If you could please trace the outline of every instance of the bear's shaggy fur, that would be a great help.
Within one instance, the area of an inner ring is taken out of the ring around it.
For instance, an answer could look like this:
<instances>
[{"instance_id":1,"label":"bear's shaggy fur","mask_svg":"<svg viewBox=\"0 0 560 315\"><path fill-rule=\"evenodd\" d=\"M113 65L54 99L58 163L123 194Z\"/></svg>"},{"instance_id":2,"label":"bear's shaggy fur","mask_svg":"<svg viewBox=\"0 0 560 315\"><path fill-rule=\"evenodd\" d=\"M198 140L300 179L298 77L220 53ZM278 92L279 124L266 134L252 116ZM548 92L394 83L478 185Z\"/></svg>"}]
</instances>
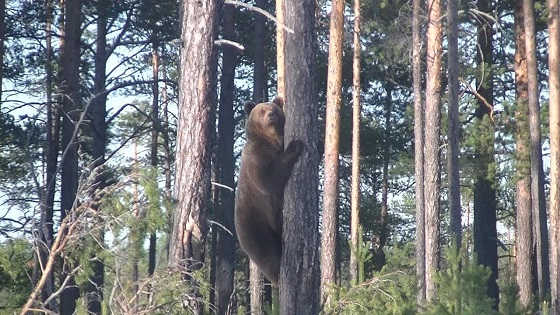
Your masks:
<instances>
[{"instance_id":1,"label":"bear's shaggy fur","mask_svg":"<svg viewBox=\"0 0 560 315\"><path fill-rule=\"evenodd\" d=\"M284 188L294 165L303 149L303 142L294 139L284 151L284 128L285 118L283 110L283 100L278 97L272 102L262 103L256 105L249 103L244 107L248 116L246 126L247 141L243 150L235 204L235 227L241 247L262 272L276 286L278 282L282 247L282 212Z\"/></svg>"}]
</instances>

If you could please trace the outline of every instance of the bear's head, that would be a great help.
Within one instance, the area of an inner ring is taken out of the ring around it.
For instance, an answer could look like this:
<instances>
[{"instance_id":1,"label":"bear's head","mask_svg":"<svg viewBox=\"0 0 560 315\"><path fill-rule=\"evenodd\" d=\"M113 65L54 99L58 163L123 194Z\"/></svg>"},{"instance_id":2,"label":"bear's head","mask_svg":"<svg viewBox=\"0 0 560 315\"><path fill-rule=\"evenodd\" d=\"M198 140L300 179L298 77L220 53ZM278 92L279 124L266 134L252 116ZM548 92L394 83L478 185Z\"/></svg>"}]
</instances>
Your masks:
<instances>
[{"instance_id":1,"label":"bear's head","mask_svg":"<svg viewBox=\"0 0 560 315\"><path fill-rule=\"evenodd\" d=\"M284 143L283 142L285 118L283 110L283 99L280 97L276 97L272 102L268 102L256 104L250 102L245 105L245 110L248 117L246 124L246 132L248 141L264 142L270 144L277 150L283 150Z\"/></svg>"}]
</instances>

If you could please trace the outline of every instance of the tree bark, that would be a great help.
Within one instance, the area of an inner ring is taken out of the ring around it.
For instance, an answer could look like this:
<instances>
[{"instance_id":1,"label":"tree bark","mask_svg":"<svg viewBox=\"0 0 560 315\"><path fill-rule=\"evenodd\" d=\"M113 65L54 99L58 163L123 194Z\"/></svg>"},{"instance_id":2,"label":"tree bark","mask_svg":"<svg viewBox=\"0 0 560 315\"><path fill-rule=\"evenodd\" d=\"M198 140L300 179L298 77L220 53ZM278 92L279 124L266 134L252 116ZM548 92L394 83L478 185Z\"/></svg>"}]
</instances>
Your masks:
<instances>
[{"instance_id":1,"label":"tree bark","mask_svg":"<svg viewBox=\"0 0 560 315\"><path fill-rule=\"evenodd\" d=\"M426 297L425 276L426 272L425 265L425 242L424 179L424 107L422 98L421 53L422 44L420 30L421 0L413 0L413 19L412 24L413 50L412 54L414 102L414 135L415 157L415 194L416 216L416 262L417 298L417 304L421 306L425 304Z\"/></svg>"},{"instance_id":2,"label":"tree bark","mask_svg":"<svg viewBox=\"0 0 560 315\"><path fill-rule=\"evenodd\" d=\"M219 177L220 183L229 187L234 187L234 107L233 109L235 87L234 83L236 63L236 53L232 46L223 47L221 87L218 129L218 153ZM233 290L235 258L235 240L233 236L222 229L217 229L216 284L217 314L228 314L228 308ZM217 220L233 233L234 229L234 193L221 187L218 191L219 200ZM232 6L223 6L223 38L230 40L235 40L234 25L234 14L236 9Z\"/></svg>"},{"instance_id":3,"label":"tree bark","mask_svg":"<svg viewBox=\"0 0 560 315\"><path fill-rule=\"evenodd\" d=\"M159 162L158 159L158 142L160 126L159 115L159 68L160 64L159 51L159 42L155 33L156 31L152 29L152 77L154 82L152 84L152 98L151 119L152 124L151 137L150 160L150 165L153 171L157 170ZM148 274L150 277L154 273L156 266L157 236L155 231L151 231L149 239L148 260Z\"/></svg>"},{"instance_id":4,"label":"tree bark","mask_svg":"<svg viewBox=\"0 0 560 315\"><path fill-rule=\"evenodd\" d=\"M212 72L215 68L214 42L216 27L217 4L215 0L201 1L183 0L180 5L181 37L182 47L180 57L179 114L177 132L176 167L175 191L177 203L174 215L173 231L171 236L169 266L184 271L200 268L204 262L205 242L207 231L207 217L210 195L210 164L212 109L215 91ZM202 305L198 302L190 303L196 314L202 314ZM195 290L197 284L193 284Z\"/></svg>"},{"instance_id":5,"label":"tree bark","mask_svg":"<svg viewBox=\"0 0 560 315\"><path fill-rule=\"evenodd\" d=\"M61 220L63 220L72 209L76 198L78 183L78 166L77 139L72 138L74 130L79 117L80 104L79 81L80 41L80 29L81 25L80 16L81 5L80 0L66 0L64 3L64 31L65 41L62 53L62 68L63 80L62 84L63 104L62 145L63 152L67 150L61 161L62 166L61 185ZM68 282L68 286L64 288L60 296L60 314L71 314L75 311L76 305L76 301L79 296L79 290L68 270L70 267L68 261L63 264L63 269L61 273L61 281L65 280L67 276L71 278Z\"/></svg>"},{"instance_id":6,"label":"tree bark","mask_svg":"<svg viewBox=\"0 0 560 315\"><path fill-rule=\"evenodd\" d=\"M537 280L539 299L541 300L546 296L549 287L548 260L548 234L546 218L546 209L544 191L544 175L542 157L541 130L539 97L536 54L534 4L534 0L523 0L523 9L525 32L525 44L527 61L528 81L528 95L529 121L531 156L531 190L533 225L533 230L534 236L533 241L535 249L537 268Z\"/></svg>"},{"instance_id":7,"label":"tree bark","mask_svg":"<svg viewBox=\"0 0 560 315\"><path fill-rule=\"evenodd\" d=\"M493 61L492 52L493 38L492 21L486 20L478 26L477 55L478 73L483 78L477 77L477 86L481 86L478 91L482 99L478 99L478 107L474 114L478 118L477 125L480 140L475 148L476 160L478 162L474 188L474 218L473 227L474 249L477 254L478 263L491 269L491 274L488 280L488 296L494 300L494 306L495 310L499 304L497 281L498 270L496 216L496 206L494 152L494 128L492 118L493 108L489 108L485 102L493 106L493 76L491 68ZM492 14L491 0L478 0L478 9L482 12Z\"/></svg>"},{"instance_id":8,"label":"tree bark","mask_svg":"<svg viewBox=\"0 0 560 315\"><path fill-rule=\"evenodd\" d=\"M5 24L6 8L6 0L0 0L0 102L2 101L3 87L2 83L4 76L3 66L4 64L4 53L5 49L4 45L5 39L5 32L6 26L5 28L6 22Z\"/></svg>"},{"instance_id":9,"label":"tree bark","mask_svg":"<svg viewBox=\"0 0 560 315\"><path fill-rule=\"evenodd\" d=\"M36 279L38 280L41 272L40 266L46 266L47 260L49 255L49 251L53 243L53 212L56 187L56 176L58 160L60 125L60 117L57 104L53 100L53 67L52 26L53 6L52 1L46 1L45 5L46 19L46 24L45 28L46 36L45 40L46 68L46 90L47 114L46 131L47 135L46 152L46 177L42 194L41 206L40 229L40 238L41 242L37 246L39 254L36 261L38 272ZM41 293L41 297L44 302L54 291L54 276L51 272L47 277L46 281ZM50 311L55 311L54 301L46 306Z\"/></svg>"},{"instance_id":10,"label":"tree bark","mask_svg":"<svg viewBox=\"0 0 560 315\"><path fill-rule=\"evenodd\" d=\"M255 57L253 85L253 102L258 103L265 101L266 79L266 71L264 55L265 37L265 17L260 14L255 14L254 51ZM265 0L256 0L256 6L263 9L265 8Z\"/></svg>"},{"instance_id":11,"label":"tree bark","mask_svg":"<svg viewBox=\"0 0 560 315\"><path fill-rule=\"evenodd\" d=\"M264 278L262 274L259 270L256 264L249 260L250 268L249 269L250 277L250 315L263 315L264 313L263 302L264 304Z\"/></svg>"},{"instance_id":12,"label":"tree bark","mask_svg":"<svg viewBox=\"0 0 560 315\"><path fill-rule=\"evenodd\" d=\"M450 214L450 227L453 241L459 250L462 244L461 203L459 168L459 134L460 128L458 104L458 79L459 71L457 9L457 0L447 0L448 50L448 125L448 144L447 159L448 181L448 195Z\"/></svg>"},{"instance_id":13,"label":"tree bark","mask_svg":"<svg viewBox=\"0 0 560 315\"><path fill-rule=\"evenodd\" d=\"M380 229L377 241L377 244L374 244L373 259L373 267L375 271L380 271L387 261L383 249L389 232L387 228L388 226L388 203L389 181L389 166L391 150L390 138L391 134L391 126L392 96L393 88L390 83L385 87L386 95L384 114L384 118L385 128L384 132L383 153L382 183L381 192L381 209L378 221Z\"/></svg>"},{"instance_id":14,"label":"tree bark","mask_svg":"<svg viewBox=\"0 0 560 315\"><path fill-rule=\"evenodd\" d=\"M286 145L296 138L305 142L305 149L295 166L285 189L283 215L283 248L279 287L280 315L297 314L317 314L319 310L318 215L318 174L319 156L317 147L319 130L318 125L318 105L315 98L314 72L315 68L315 41L314 32L315 0L286 0L285 21L288 26L294 30L294 34L287 34L284 53L288 67L286 73L286 101L285 110L286 120L284 140Z\"/></svg>"},{"instance_id":15,"label":"tree bark","mask_svg":"<svg viewBox=\"0 0 560 315\"><path fill-rule=\"evenodd\" d=\"M277 95L281 97L285 97L286 93L285 72L285 50L286 32L281 26L277 24L276 29L276 41L277 47L276 51L277 55ZM276 0L276 17L279 24L285 24L285 0Z\"/></svg>"},{"instance_id":16,"label":"tree bark","mask_svg":"<svg viewBox=\"0 0 560 315\"><path fill-rule=\"evenodd\" d=\"M105 92L106 80L106 64L107 60L106 43L108 12L111 4L107 1L98 1L96 8L98 14L97 25L97 32L95 61L94 92L95 98L91 106L93 149L94 168L102 168L105 162L106 138L107 140L106 131L107 128L105 119L106 113L106 105L107 97ZM102 258L94 255L92 258L92 274L89 279L86 295L88 314L101 314L102 308L104 277L104 264ZM96 190L100 190L104 188L105 184L105 177L102 170L98 170L98 174L96 178ZM104 232L102 228L98 233L97 238L102 241L104 238ZM96 252L100 252L101 248L96 248Z\"/></svg>"},{"instance_id":17,"label":"tree bark","mask_svg":"<svg viewBox=\"0 0 560 315\"><path fill-rule=\"evenodd\" d=\"M550 269L551 295L552 307L551 314L560 314L560 252L558 244L560 244L560 59L559 55L560 51L560 37L559 4L558 0L548 0L548 10L549 14L548 18L549 34L549 85L550 90L549 95L550 99L549 106L550 140L551 155L550 156L550 228Z\"/></svg>"},{"instance_id":18,"label":"tree bark","mask_svg":"<svg viewBox=\"0 0 560 315\"><path fill-rule=\"evenodd\" d=\"M522 0L517 0L515 8L515 41L516 45L515 60L516 102L516 111L515 115L516 127L516 206L517 210L516 217L516 278L519 289L520 301L524 306L528 306L532 301L532 259L533 255L532 240L532 223L531 192L530 185L531 177L529 144L530 146L528 115L528 87L527 64L525 44L525 32Z\"/></svg>"},{"instance_id":19,"label":"tree bark","mask_svg":"<svg viewBox=\"0 0 560 315\"><path fill-rule=\"evenodd\" d=\"M439 191L440 187L439 150L440 122L441 117L440 106L442 43L441 0L431 0L429 4L429 11L427 37L427 66L425 124L424 168L425 230L425 239L426 297L427 301L432 301L436 294L435 273L438 269L439 259Z\"/></svg>"},{"instance_id":20,"label":"tree bark","mask_svg":"<svg viewBox=\"0 0 560 315\"><path fill-rule=\"evenodd\" d=\"M333 0L330 18L327 90L326 126L325 131L325 171L321 242L321 303L329 304L329 292L335 281L335 262L337 226L336 225L337 217L339 146L340 112L340 106L342 79L342 56L343 20L344 0Z\"/></svg>"},{"instance_id":21,"label":"tree bark","mask_svg":"<svg viewBox=\"0 0 560 315\"><path fill-rule=\"evenodd\" d=\"M360 97L361 92L360 81L360 55L361 51L360 34L360 0L354 0L353 5L354 18L353 39L353 104L352 147L352 167L351 200L351 245L353 249L350 254L350 270L351 280L354 285L358 284L359 275L358 274L358 262L355 251L358 247L360 219L359 217L360 211L360 114L361 110Z\"/></svg>"}]
</instances>

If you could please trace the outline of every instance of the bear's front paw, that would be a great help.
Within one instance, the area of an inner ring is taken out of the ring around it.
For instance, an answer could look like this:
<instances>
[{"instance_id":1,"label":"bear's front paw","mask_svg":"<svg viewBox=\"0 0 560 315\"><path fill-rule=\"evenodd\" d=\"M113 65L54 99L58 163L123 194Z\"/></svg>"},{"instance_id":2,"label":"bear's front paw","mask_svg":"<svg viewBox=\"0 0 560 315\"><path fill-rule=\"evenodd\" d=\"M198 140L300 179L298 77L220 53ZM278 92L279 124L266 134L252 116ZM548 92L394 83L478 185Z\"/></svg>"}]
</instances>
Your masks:
<instances>
[{"instance_id":1,"label":"bear's front paw","mask_svg":"<svg viewBox=\"0 0 560 315\"><path fill-rule=\"evenodd\" d=\"M288 146L285 151L288 154L292 155L299 156L303 150L304 146L304 145L303 141L299 140L292 140L288 145Z\"/></svg>"}]
</instances>

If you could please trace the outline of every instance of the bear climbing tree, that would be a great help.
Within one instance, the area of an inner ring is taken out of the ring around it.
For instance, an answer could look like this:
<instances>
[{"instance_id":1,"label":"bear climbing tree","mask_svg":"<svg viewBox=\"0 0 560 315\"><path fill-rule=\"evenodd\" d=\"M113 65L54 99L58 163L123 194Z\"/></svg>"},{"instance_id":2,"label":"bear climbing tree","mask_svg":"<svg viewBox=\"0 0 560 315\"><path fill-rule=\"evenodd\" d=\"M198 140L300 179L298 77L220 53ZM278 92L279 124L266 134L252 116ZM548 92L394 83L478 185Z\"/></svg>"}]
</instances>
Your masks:
<instances>
[{"instance_id":1,"label":"bear climbing tree","mask_svg":"<svg viewBox=\"0 0 560 315\"><path fill-rule=\"evenodd\" d=\"M303 149L303 143L298 140L293 140L284 151L284 126L283 99L278 97L272 102L256 104L248 103L245 107L247 116L246 128L247 142L243 150L235 206L235 225L240 244L243 249L266 277L277 287L278 281L282 249L282 212L284 188L294 165Z\"/></svg>"}]
</instances>

